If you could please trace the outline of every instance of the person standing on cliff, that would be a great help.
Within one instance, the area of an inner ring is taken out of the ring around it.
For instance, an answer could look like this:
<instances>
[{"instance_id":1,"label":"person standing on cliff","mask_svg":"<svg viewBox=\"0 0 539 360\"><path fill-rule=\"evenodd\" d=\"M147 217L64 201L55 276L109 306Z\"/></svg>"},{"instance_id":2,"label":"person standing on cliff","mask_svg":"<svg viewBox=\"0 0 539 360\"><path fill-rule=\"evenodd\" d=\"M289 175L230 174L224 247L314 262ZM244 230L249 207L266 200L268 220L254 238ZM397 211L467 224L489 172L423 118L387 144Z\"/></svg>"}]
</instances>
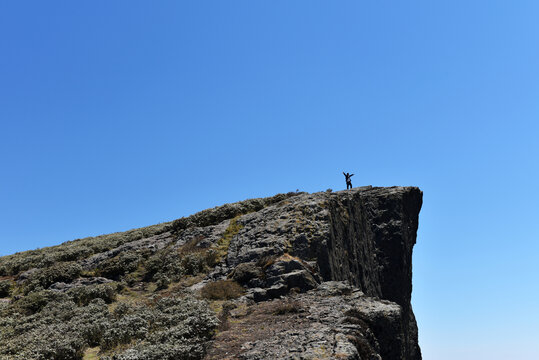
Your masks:
<instances>
[{"instance_id":1,"label":"person standing on cliff","mask_svg":"<svg viewBox=\"0 0 539 360\"><path fill-rule=\"evenodd\" d=\"M350 189L352 189L351 177L355 175L354 174L344 173L343 171L343 175L344 175L346 180L347 190Z\"/></svg>"}]
</instances>

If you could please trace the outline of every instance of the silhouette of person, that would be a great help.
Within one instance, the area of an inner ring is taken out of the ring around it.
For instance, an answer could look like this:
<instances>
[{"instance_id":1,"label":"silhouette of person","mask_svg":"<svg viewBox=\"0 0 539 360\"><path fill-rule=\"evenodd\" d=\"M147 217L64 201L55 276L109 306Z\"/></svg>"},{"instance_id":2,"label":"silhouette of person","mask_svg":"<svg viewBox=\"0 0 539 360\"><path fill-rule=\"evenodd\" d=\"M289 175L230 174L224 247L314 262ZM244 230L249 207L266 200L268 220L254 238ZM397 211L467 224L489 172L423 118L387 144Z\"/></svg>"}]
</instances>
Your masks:
<instances>
[{"instance_id":1,"label":"silhouette of person","mask_svg":"<svg viewBox=\"0 0 539 360\"><path fill-rule=\"evenodd\" d=\"M354 174L344 173L343 171L343 175L344 175L346 180L347 190L350 189L352 189L351 177L355 175Z\"/></svg>"}]
</instances>

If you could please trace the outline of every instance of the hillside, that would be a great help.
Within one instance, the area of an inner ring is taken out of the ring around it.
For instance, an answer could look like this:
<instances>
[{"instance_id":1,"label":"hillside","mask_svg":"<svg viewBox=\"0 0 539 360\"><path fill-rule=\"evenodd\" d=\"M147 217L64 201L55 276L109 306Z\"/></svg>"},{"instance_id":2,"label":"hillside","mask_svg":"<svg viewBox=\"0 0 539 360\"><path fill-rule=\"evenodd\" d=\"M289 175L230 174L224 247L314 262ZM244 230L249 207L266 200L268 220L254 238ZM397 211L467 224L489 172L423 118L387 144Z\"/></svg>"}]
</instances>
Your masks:
<instances>
[{"instance_id":1,"label":"hillside","mask_svg":"<svg viewBox=\"0 0 539 360\"><path fill-rule=\"evenodd\" d=\"M105 359L109 360L156 359L422 359L417 340L417 327L410 302L412 287L412 250L415 243L423 192L414 187L373 188L369 186L340 192L291 193L227 204L170 222L120 233L75 240L53 247L19 253L0 258L0 359Z\"/></svg>"}]
</instances>

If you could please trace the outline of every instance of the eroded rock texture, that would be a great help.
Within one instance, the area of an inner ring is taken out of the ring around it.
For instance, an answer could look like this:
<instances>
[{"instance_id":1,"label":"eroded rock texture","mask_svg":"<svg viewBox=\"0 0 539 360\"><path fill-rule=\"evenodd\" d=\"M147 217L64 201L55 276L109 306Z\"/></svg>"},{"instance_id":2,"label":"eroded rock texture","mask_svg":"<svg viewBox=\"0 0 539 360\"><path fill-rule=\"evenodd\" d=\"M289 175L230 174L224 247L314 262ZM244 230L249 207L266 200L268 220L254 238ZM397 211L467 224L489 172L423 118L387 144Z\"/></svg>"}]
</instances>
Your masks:
<instances>
[{"instance_id":1,"label":"eroded rock texture","mask_svg":"<svg viewBox=\"0 0 539 360\"><path fill-rule=\"evenodd\" d=\"M422 204L422 192L416 187L400 187L380 188L364 187L346 191L294 195L255 212L239 216L236 221L242 226L230 243L226 263L209 276L213 279L229 277L237 279L250 289L247 297L257 302L266 301L282 297L293 291L305 292L314 289L326 281L338 280L348 282L361 292L362 302L393 309L382 313L388 316L368 314L362 317L370 326L369 330L375 340L372 349L384 359L421 359L417 338L417 326L410 302L412 287L412 250L415 243L419 212ZM334 335L338 332L339 324L320 317L312 320L304 333L291 336L280 334L280 339L272 339L274 343L296 343L301 349L303 342L311 343L309 339L329 331ZM258 359L272 346L264 345L243 346L241 358ZM318 358L306 351L310 347L303 343L305 351L303 357L296 357L293 352L284 354L286 346L280 348L278 358ZM319 301L311 299L308 308L312 311L328 302L318 295ZM351 305L342 297L332 300L332 309ZM363 314L370 313L358 303L354 306ZM364 358L351 354L347 358ZM338 357L336 352L327 358Z\"/></svg>"},{"instance_id":2,"label":"eroded rock texture","mask_svg":"<svg viewBox=\"0 0 539 360\"><path fill-rule=\"evenodd\" d=\"M299 295L298 300L309 313L319 315L307 317L291 329L263 339L253 340L224 353L231 358L254 359L272 358L295 359L341 358L358 359L421 359L417 336L417 326L410 302L412 289L412 250L415 243L419 212L422 204L422 193L417 187L400 187L374 188L369 186L339 192L291 193L264 199L253 199L209 209L174 222L171 230L153 237L126 244L102 254L97 254L82 263L85 268L96 266L99 262L128 248L146 248L153 251L171 245L176 248L196 239L200 247L226 249L226 256L203 281L190 287L195 293L209 282L233 278L247 288L247 295L241 300L257 304ZM318 289L329 281L343 281L355 287L354 299L341 295L326 297ZM348 309L360 317L360 324L350 331L352 324L343 324ZM213 348L224 346L218 336ZM221 243L223 238L228 238L225 246ZM235 228L234 232L226 234L231 227Z\"/></svg>"},{"instance_id":3,"label":"eroded rock texture","mask_svg":"<svg viewBox=\"0 0 539 360\"><path fill-rule=\"evenodd\" d=\"M219 206L173 222L92 239L85 239L41 252L36 251L3 258L5 292L9 294L12 286L19 286L17 293L38 291L43 288L55 296L78 294L80 299L103 296L97 291L117 282L128 288L122 296L132 296L134 301L146 296L149 303L160 297L170 297L175 290L178 296L199 297L208 286L236 282L245 288L244 295L233 300L212 303L213 309L219 308L220 328L214 339L196 345L200 350L194 358L201 358L207 348L206 359L348 359L421 360L417 337L417 326L411 306L412 280L412 250L415 243L419 212L422 204L422 192L416 187L373 188L369 186L339 192L291 193ZM180 343L171 335L165 343L172 349ZM149 331L145 345L155 346ZM141 355L132 359L148 359ZM104 342L93 339L94 345Z\"/></svg>"},{"instance_id":4,"label":"eroded rock texture","mask_svg":"<svg viewBox=\"0 0 539 360\"><path fill-rule=\"evenodd\" d=\"M412 250L415 243L418 224L418 216L422 203L422 192L416 188L394 187L396 188L378 188L349 192L332 197L329 203L331 230L327 245L328 263L319 262L324 279L348 280L369 295L392 301L400 305L403 310L403 332L406 348L405 355L407 359L417 359L421 358L417 340L417 326L410 302L412 290Z\"/></svg>"}]
</instances>

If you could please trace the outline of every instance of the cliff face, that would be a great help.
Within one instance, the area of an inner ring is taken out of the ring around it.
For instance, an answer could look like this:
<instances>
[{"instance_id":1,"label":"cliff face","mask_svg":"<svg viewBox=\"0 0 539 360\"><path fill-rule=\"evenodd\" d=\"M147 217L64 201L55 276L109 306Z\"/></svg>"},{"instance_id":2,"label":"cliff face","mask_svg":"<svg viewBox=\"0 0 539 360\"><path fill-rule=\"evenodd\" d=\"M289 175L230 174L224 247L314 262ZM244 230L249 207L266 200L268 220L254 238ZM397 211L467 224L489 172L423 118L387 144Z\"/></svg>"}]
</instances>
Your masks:
<instances>
[{"instance_id":1,"label":"cliff face","mask_svg":"<svg viewBox=\"0 0 539 360\"><path fill-rule=\"evenodd\" d=\"M362 188L338 192L292 193L222 205L173 222L101 237L78 240L55 247L0 258L0 283L1 311L4 318L0 326L0 358L53 358L150 359L204 358L271 359L422 359L417 340L417 327L410 302L412 289L412 250L415 243L423 192L414 187ZM30 332L4 338L4 334L14 334L17 324L38 321L42 327L29 326ZM54 334L65 328L82 330L69 333L69 342L58 341ZM87 329L96 313L98 328ZM84 325L70 324L78 318L85 318ZM59 309L67 309L77 315L65 315ZM125 330L142 329L132 334Z\"/></svg>"},{"instance_id":2,"label":"cliff face","mask_svg":"<svg viewBox=\"0 0 539 360\"><path fill-rule=\"evenodd\" d=\"M298 286L301 291L316 287L320 282L336 280L345 281L358 289L366 296L391 301L399 306L398 316L393 315L397 324L385 327L373 322L370 327L378 341L374 346L384 359L421 359L417 338L417 326L410 302L412 289L412 250L416 240L419 213L422 203L422 193L418 188L410 187L377 188L365 187L346 191L298 195L260 211L242 216L238 220L243 226L231 243L227 263L230 268L243 264L255 263L268 256L278 257L287 254L297 258L304 265L288 265L290 269L273 270L272 277L262 282L257 278L247 283L255 300L275 298ZM367 312L362 315L367 319L372 315ZM393 332L387 332L390 327L394 328Z\"/></svg>"},{"instance_id":3,"label":"cliff face","mask_svg":"<svg viewBox=\"0 0 539 360\"><path fill-rule=\"evenodd\" d=\"M406 359L421 359L417 338L417 326L411 306L412 280L412 250L415 243L418 224L418 216L422 203L422 192L416 188L399 188L382 188L351 192L332 198L329 206L331 229L327 245L328 263L320 262L320 268L324 278L335 280L346 280L363 290L366 295L388 300L399 304L402 308L403 331Z\"/></svg>"}]
</instances>

